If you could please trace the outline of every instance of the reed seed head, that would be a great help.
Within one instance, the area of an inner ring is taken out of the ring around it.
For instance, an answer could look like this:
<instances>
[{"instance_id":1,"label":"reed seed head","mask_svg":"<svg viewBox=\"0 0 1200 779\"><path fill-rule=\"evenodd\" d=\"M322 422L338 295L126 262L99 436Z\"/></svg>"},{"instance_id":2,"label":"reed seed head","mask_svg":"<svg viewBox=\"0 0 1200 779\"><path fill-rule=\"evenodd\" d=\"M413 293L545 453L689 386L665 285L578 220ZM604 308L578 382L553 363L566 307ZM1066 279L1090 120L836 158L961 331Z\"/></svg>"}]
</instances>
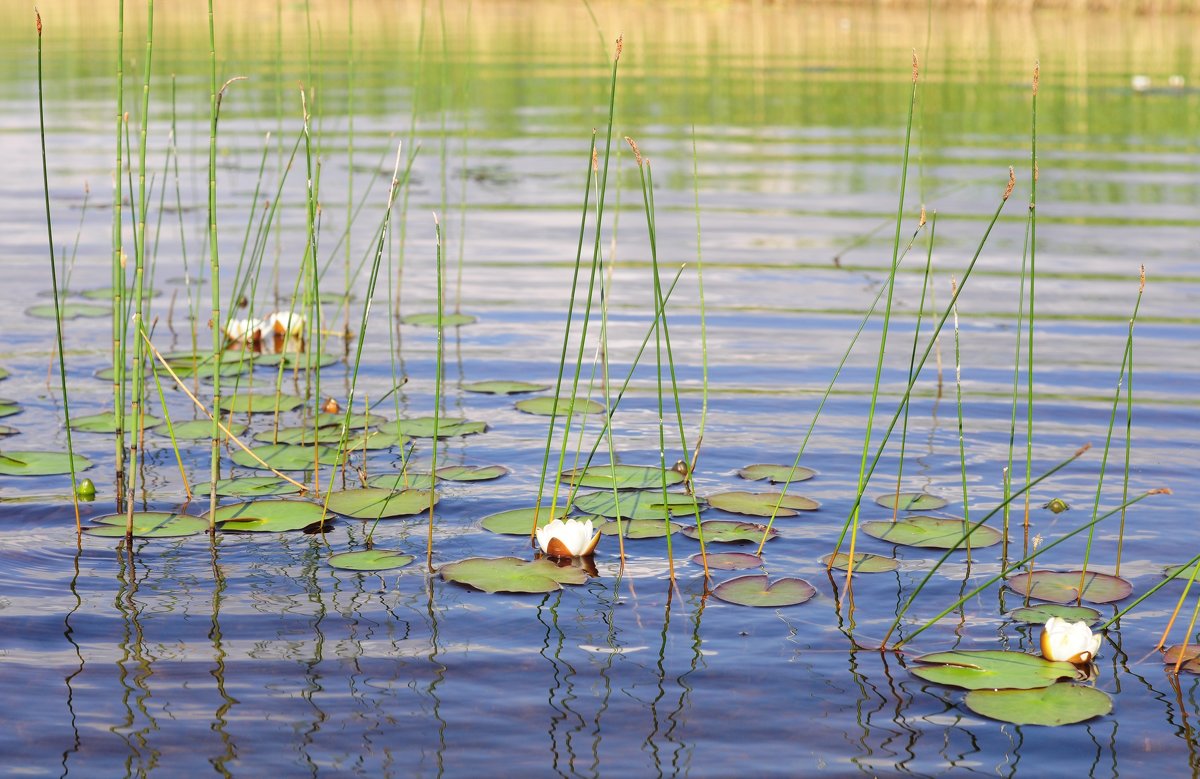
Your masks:
<instances>
[{"instance_id":1,"label":"reed seed head","mask_svg":"<svg viewBox=\"0 0 1200 779\"><path fill-rule=\"evenodd\" d=\"M628 136L623 137L634 152L636 161L640 168L643 164L643 159L639 148L635 140Z\"/></svg>"},{"instance_id":2,"label":"reed seed head","mask_svg":"<svg viewBox=\"0 0 1200 779\"><path fill-rule=\"evenodd\" d=\"M1140 269L1139 295L1144 292L1146 276L1145 268L1144 264L1140 264Z\"/></svg>"},{"instance_id":3,"label":"reed seed head","mask_svg":"<svg viewBox=\"0 0 1200 779\"><path fill-rule=\"evenodd\" d=\"M623 50L623 34L619 35L616 41L616 52L614 60L619 61L621 55Z\"/></svg>"},{"instance_id":4,"label":"reed seed head","mask_svg":"<svg viewBox=\"0 0 1200 779\"><path fill-rule=\"evenodd\" d=\"M1015 187L1015 173L1013 167L1009 166L1009 180L1002 199L1006 202L1012 193Z\"/></svg>"},{"instance_id":5,"label":"reed seed head","mask_svg":"<svg viewBox=\"0 0 1200 779\"><path fill-rule=\"evenodd\" d=\"M1088 451L1092 447L1091 443L1086 443L1075 452L1074 457L1078 457L1081 456Z\"/></svg>"},{"instance_id":6,"label":"reed seed head","mask_svg":"<svg viewBox=\"0 0 1200 779\"><path fill-rule=\"evenodd\" d=\"M1040 77L1040 61L1035 61L1032 84L1032 93L1035 98L1038 92Z\"/></svg>"},{"instance_id":7,"label":"reed seed head","mask_svg":"<svg viewBox=\"0 0 1200 779\"><path fill-rule=\"evenodd\" d=\"M922 204L920 212L919 227L923 227L927 221L927 216L926 209L924 204Z\"/></svg>"},{"instance_id":8,"label":"reed seed head","mask_svg":"<svg viewBox=\"0 0 1200 779\"><path fill-rule=\"evenodd\" d=\"M1147 494L1163 494L1170 495L1174 493L1170 488L1166 487L1151 489Z\"/></svg>"},{"instance_id":9,"label":"reed seed head","mask_svg":"<svg viewBox=\"0 0 1200 779\"><path fill-rule=\"evenodd\" d=\"M593 172L597 174L599 173L598 158L598 151L595 145L593 145L592 150L591 158L592 162L592 166Z\"/></svg>"},{"instance_id":10,"label":"reed seed head","mask_svg":"<svg viewBox=\"0 0 1200 779\"><path fill-rule=\"evenodd\" d=\"M912 51L912 82L916 83L918 79L919 71L918 58L915 48Z\"/></svg>"},{"instance_id":11,"label":"reed seed head","mask_svg":"<svg viewBox=\"0 0 1200 779\"><path fill-rule=\"evenodd\" d=\"M42 33L42 21L39 10L35 6L36 27L39 38L41 37Z\"/></svg>"}]
</instances>

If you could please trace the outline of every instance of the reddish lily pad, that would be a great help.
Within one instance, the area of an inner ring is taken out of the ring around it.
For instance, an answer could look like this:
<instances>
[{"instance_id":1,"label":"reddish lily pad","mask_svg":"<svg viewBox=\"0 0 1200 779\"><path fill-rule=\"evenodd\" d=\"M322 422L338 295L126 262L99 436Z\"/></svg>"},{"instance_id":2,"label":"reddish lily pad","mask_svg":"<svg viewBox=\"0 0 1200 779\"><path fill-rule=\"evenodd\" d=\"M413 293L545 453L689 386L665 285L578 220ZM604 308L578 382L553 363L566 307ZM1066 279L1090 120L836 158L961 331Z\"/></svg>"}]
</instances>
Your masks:
<instances>
[{"instance_id":1,"label":"reddish lily pad","mask_svg":"<svg viewBox=\"0 0 1200 779\"><path fill-rule=\"evenodd\" d=\"M571 566L560 567L550 560L543 558L530 562L514 557L495 558L471 558L443 565L439 573L445 581L460 583L490 593L500 592L519 593L544 593L559 590L563 584L583 584L587 579L587 575L582 569Z\"/></svg>"},{"instance_id":2,"label":"reddish lily pad","mask_svg":"<svg viewBox=\"0 0 1200 779\"><path fill-rule=\"evenodd\" d=\"M820 504L816 501L806 497L773 492L728 491L707 496L706 500L711 507L732 513L754 516L795 516L801 511L812 511L818 509Z\"/></svg>"},{"instance_id":3,"label":"reddish lily pad","mask_svg":"<svg viewBox=\"0 0 1200 779\"><path fill-rule=\"evenodd\" d=\"M1096 603L1108 603L1122 600L1132 592L1131 582L1117 576L1089 571L1084 575L1082 571L1071 571L1061 572L1045 570L1036 570L1031 574L1026 572L1006 579L1006 585L1011 590L1030 597L1057 603L1067 603L1080 600ZM1083 584L1082 599L1080 593L1081 580Z\"/></svg>"},{"instance_id":4,"label":"reddish lily pad","mask_svg":"<svg viewBox=\"0 0 1200 779\"><path fill-rule=\"evenodd\" d=\"M703 533L705 543L758 543L766 533L768 541L779 534L773 527L769 531L765 525L754 523L723 520L710 520L702 523L700 529ZM690 538L699 540L700 534L696 527L690 526L684 528L682 532Z\"/></svg>"},{"instance_id":5,"label":"reddish lily pad","mask_svg":"<svg viewBox=\"0 0 1200 779\"><path fill-rule=\"evenodd\" d=\"M899 545L936 549L971 548L982 548L994 545L1001 541L1002 533L987 526L978 526L965 541L964 536L973 525L963 520L925 516L912 516L895 521L872 521L862 523L861 528L866 534L878 539Z\"/></svg>"},{"instance_id":6,"label":"reddish lily pad","mask_svg":"<svg viewBox=\"0 0 1200 779\"><path fill-rule=\"evenodd\" d=\"M737 475L745 480L758 481L764 480L774 483L789 483L808 480L817 475L815 470L802 466L793 467L789 465L773 464L754 464L738 470Z\"/></svg>"},{"instance_id":7,"label":"reddish lily pad","mask_svg":"<svg viewBox=\"0 0 1200 779\"><path fill-rule=\"evenodd\" d=\"M965 705L974 712L988 718L1020 725L1057 726L1081 722L1110 713L1112 709L1112 699L1104 692L1093 687L1071 684L1055 684L1048 687L1027 690L1015 689L976 690L968 693L964 700Z\"/></svg>"},{"instance_id":8,"label":"reddish lily pad","mask_svg":"<svg viewBox=\"0 0 1200 779\"><path fill-rule=\"evenodd\" d=\"M738 605L758 607L781 607L797 605L809 600L817 594L815 588L803 579L795 578L781 578L770 584L767 574L741 576L722 583L713 590L713 595L724 601Z\"/></svg>"},{"instance_id":9,"label":"reddish lily pad","mask_svg":"<svg viewBox=\"0 0 1200 779\"><path fill-rule=\"evenodd\" d=\"M902 492L898 494L894 493L889 493L876 498L876 504L890 509L898 507L900 511L932 511L940 509L948 505L947 501L940 497L926 493L918 492Z\"/></svg>"},{"instance_id":10,"label":"reddish lily pad","mask_svg":"<svg viewBox=\"0 0 1200 779\"><path fill-rule=\"evenodd\" d=\"M900 564L893 558L885 557L873 554L856 552L853 559L853 573L873 573L888 572L896 570ZM821 561L832 568L839 570L848 570L850 558L846 553L839 552L834 554L828 554L822 557Z\"/></svg>"},{"instance_id":11,"label":"reddish lily pad","mask_svg":"<svg viewBox=\"0 0 1200 779\"><path fill-rule=\"evenodd\" d=\"M1200 674L1200 645L1191 643L1183 645L1175 645L1168 648L1165 652L1163 658L1164 663L1173 667L1182 657L1183 661L1180 667L1180 671L1195 674Z\"/></svg>"},{"instance_id":12,"label":"reddish lily pad","mask_svg":"<svg viewBox=\"0 0 1200 779\"><path fill-rule=\"evenodd\" d=\"M707 564L710 569L723 570L743 570L762 566L762 560L760 556L747 553L735 552L707 553ZM691 562L697 565L703 565L705 556L698 553L690 558Z\"/></svg>"}]
</instances>

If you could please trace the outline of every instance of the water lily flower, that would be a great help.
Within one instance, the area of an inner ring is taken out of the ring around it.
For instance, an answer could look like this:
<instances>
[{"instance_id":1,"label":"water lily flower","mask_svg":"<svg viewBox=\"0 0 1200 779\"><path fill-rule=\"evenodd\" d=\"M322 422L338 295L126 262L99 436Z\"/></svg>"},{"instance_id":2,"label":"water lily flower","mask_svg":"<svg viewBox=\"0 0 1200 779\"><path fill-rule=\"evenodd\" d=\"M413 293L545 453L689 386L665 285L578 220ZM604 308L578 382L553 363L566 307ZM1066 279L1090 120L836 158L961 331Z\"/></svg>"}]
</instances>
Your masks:
<instances>
[{"instance_id":1,"label":"water lily flower","mask_svg":"<svg viewBox=\"0 0 1200 779\"><path fill-rule=\"evenodd\" d=\"M600 538L600 532L593 533L593 524L591 520L581 521L570 518L565 522L560 519L555 519L543 527L535 529L537 540L544 553L551 557L568 558L591 556Z\"/></svg>"},{"instance_id":2,"label":"water lily flower","mask_svg":"<svg viewBox=\"0 0 1200 779\"><path fill-rule=\"evenodd\" d=\"M260 320L251 318L245 319L233 319L228 322L225 329L226 338L232 342L239 343L253 343L259 341L263 332L267 329L267 325Z\"/></svg>"},{"instance_id":3,"label":"water lily flower","mask_svg":"<svg viewBox=\"0 0 1200 779\"><path fill-rule=\"evenodd\" d=\"M1085 663L1095 658L1101 643L1101 637L1093 634L1085 621L1069 622L1059 617L1050 617L1045 624L1041 637L1041 645L1043 656L1050 661L1064 661L1079 664Z\"/></svg>"},{"instance_id":4,"label":"water lily flower","mask_svg":"<svg viewBox=\"0 0 1200 779\"><path fill-rule=\"evenodd\" d=\"M273 331L276 335L291 336L299 336L303 334L305 323L304 318L298 314L279 310L268 315L264 322L266 330Z\"/></svg>"}]
</instances>

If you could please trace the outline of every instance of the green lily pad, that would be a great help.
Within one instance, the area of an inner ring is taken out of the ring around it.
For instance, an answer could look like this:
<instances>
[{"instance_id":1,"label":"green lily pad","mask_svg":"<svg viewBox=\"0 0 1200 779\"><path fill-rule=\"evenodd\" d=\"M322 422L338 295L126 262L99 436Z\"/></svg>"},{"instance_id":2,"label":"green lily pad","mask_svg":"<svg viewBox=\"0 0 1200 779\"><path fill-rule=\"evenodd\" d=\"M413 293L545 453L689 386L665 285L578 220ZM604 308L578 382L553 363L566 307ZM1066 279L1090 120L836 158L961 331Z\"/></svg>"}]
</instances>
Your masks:
<instances>
[{"instance_id":1,"label":"green lily pad","mask_svg":"<svg viewBox=\"0 0 1200 779\"><path fill-rule=\"evenodd\" d=\"M8 370L0 366L0 380L7 378L10 374Z\"/></svg>"},{"instance_id":2,"label":"green lily pad","mask_svg":"<svg viewBox=\"0 0 1200 779\"><path fill-rule=\"evenodd\" d=\"M393 491L399 491L411 489L427 490L432 488L432 481L428 473L422 473L410 472L406 473L390 473L373 476L367 479L365 486Z\"/></svg>"},{"instance_id":3,"label":"green lily pad","mask_svg":"<svg viewBox=\"0 0 1200 779\"><path fill-rule=\"evenodd\" d=\"M102 412L101 413L71 418L71 429L82 432L109 433L115 432L114 415L110 412ZM124 418L124 430L130 431L138 428L138 418L131 414L126 414ZM150 415L144 415L143 420L146 427L150 428L163 423L163 420Z\"/></svg>"},{"instance_id":4,"label":"green lily pad","mask_svg":"<svg viewBox=\"0 0 1200 779\"><path fill-rule=\"evenodd\" d=\"M896 570L900 564L895 559L867 553L854 553L853 573L873 573L888 572ZM847 570L849 566L849 555L839 552L835 554L827 554L821 558L821 562L837 570Z\"/></svg>"},{"instance_id":5,"label":"green lily pad","mask_svg":"<svg viewBox=\"0 0 1200 779\"><path fill-rule=\"evenodd\" d=\"M436 504L438 497L425 490L406 490L398 492L377 488L368 487L331 493L327 505L330 510L342 515L360 519L380 519L417 514L429 508L432 503Z\"/></svg>"},{"instance_id":6,"label":"green lily pad","mask_svg":"<svg viewBox=\"0 0 1200 779\"><path fill-rule=\"evenodd\" d=\"M816 588L801 578L781 578L768 585L768 575L761 575L746 575L723 582L714 589L712 594L723 601L739 605L759 607L782 607L802 604L816 595Z\"/></svg>"},{"instance_id":7,"label":"green lily pad","mask_svg":"<svg viewBox=\"0 0 1200 779\"><path fill-rule=\"evenodd\" d=\"M975 713L993 719L1020 725L1032 725L1055 726L1077 723L1110 713L1112 709L1112 699L1104 692L1092 687L1070 684L1056 684L1039 689L1017 690L1010 689L976 690L967 694L964 704Z\"/></svg>"},{"instance_id":8,"label":"green lily pad","mask_svg":"<svg viewBox=\"0 0 1200 779\"><path fill-rule=\"evenodd\" d=\"M627 491L619 493L619 498L614 498L612 491L603 491L576 495L575 505L578 509L587 513L608 517L616 517L619 513L622 519L664 519L667 514L675 516L686 514L694 514L698 508L702 510L705 505L691 496L678 493L666 493L666 503L662 491Z\"/></svg>"},{"instance_id":9,"label":"green lily pad","mask_svg":"<svg viewBox=\"0 0 1200 779\"><path fill-rule=\"evenodd\" d=\"M464 391L476 393L500 395L521 394L549 389L549 385L539 384L517 381L489 380L466 383L461 386Z\"/></svg>"},{"instance_id":10,"label":"green lily pad","mask_svg":"<svg viewBox=\"0 0 1200 779\"><path fill-rule=\"evenodd\" d=\"M267 467L280 471L295 470L309 470L314 468L314 460L322 465L335 465L339 461L337 449L323 445L318 447L283 444L249 447L253 453L267 463L265 467L244 450L239 449L231 454L231 460L236 464L244 467L261 469Z\"/></svg>"},{"instance_id":11,"label":"green lily pad","mask_svg":"<svg viewBox=\"0 0 1200 779\"><path fill-rule=\"evenodd\" d=\"M1167 577L1174 577L1179 578L1185 581L1193 577L1193 572L1200 563L1189 565L1177 565L1167 568L1163 574ZM1200 580L1200 574L1196 574L1196 578Z\"/></svg>"},{"instance_id":12,"label":"green lily pad","mask_svg":"<svg viewBox=\"0 0 1200 779\"><path fill-rule=\"evenodd\" d=\"M93 303L65 302L60 304L59 310L64 321L80 318L92 318L109 317L112 311L111 306L101 305ZM36 318L53 320L57 314L53 303L47 304L38 304L26 309L25 314Z\"/></svg>"},{"instance_id":13,"label":"green lily pad","mask_svg":"<svg viewBox=\"0 0 1200 779\"><path fill-rule=\"evenodd\" d=\"M1047 687L1062 679L1074 679L1077 671L1071 663L1050 661L1038 656L1019 652L998 650L957 650L927 654L916 658L921 665L910 669L913 674L928 681L972 690L983 689L1030 689Z\"/></svg>"},{"instance_id":14,"label":"green lily pad","mask_svg":"<svg viewBox=\"0 0 1200 779\"><path fill-rule=\"evenodd\" d=\"M300 488L293 484L277 477L259 476L241 477L217 480L216 489L218 495L234 497L264 497L299 493ZM202 495L207 493L207 484L192 484L194 492Z\"/></svg>"},{"instance_id":15,"label":"green lily pad","mask_svg":"<svg viewBox=\"0 0 1200 779\"><path fill-rule=\"evenodd\" d=\"M0 475L24 476L60 475L70 473L72 462L76 472L90 468L93 462L81 455L75 455L72 461L68 454L60 452L34 451L10 451L0 452Z\"/></svg>"},{"instance_id":16,"label":"green lily pad","mask_svg":"<svg viewBox=\"0 0 1200 779\"><path fill-rule=\"evenodd\" d=\"M407 565L413 561L414 557L394 550L372 549L334 554L327 560L330 566L337 569L344 570L369 572L399 568Z\"/></svg>"},{"instance_id":17,"label":"green lily pad","mask_svg":"<svg viewBox=\"0 0 1200 779\"><path fill-rule=\"evenodd\" d=\"M10 416L21 412L24 410L17 401L13 400L0 398L0 418Z\"/></svg>"},{"instance_id":18,"label":"green lily pad","mask_svg":"<svg viewBox=\"0 0 1200 779\"><path fill-rule=\"evenodd\" d=\"M319 355L306 353L298 353L293 350L281 353L266 353L257 355L254 361L257 366L276 367L282 363L285 369L303 369L310 366L314 368L321 368L333 365L342 361L342 357L336 354L324 353Z\"/></svg>"},{"instance_id":19,"label":"green lily pad","mask_svg":"<svg viewBox=\"0 0 1200 779\"><path fill-rule=\"evenodd\" d=\"M628 520L622 519L620 523L616 521L606 521L600 524L597 529L602 534L608 536L617 534L619 525L624 537L628 539L642 539L666 537L667 533L666 523L661 519L642 519ZM682 526L676 523L671 523L671 535L682 530Z\"/></svg>"},{"instance_id":20,"label":"green lily pad","mask_svg":"<svg viewBox=\"0 0 1200 779\"><path fill-rule=\"evenodd\" d=\"M404 316L401 320L404 324L419 326L429 326L436 327L438 323L438 316L436 312L421 313ZM447 327L454 327L472 324L478 319L471 315L450 313L442 315L442 326Z\"/></svg>"},{"instance_id":21,"label":"green lily pad","mask_svg":"<svg viewBox=\"0 0 1200 779\"><path fill-rule=\"evenodd\" d=\"M747 553L735 552L707 553L707 561L709 569L724 570L743 570L762 566L762 560L760 556ZM704 565L704 555L698 553L690 558L691 562L697 565Z\"/></svg>"},{"instance_id":22,"label":"green lily pad","mask_svg":"<svg viewBox=\"0 0 1200 779\"><path fill-rule=\"evenodd\" d=\"M525 413L544 416L555 416L562 417L573 411L574 414L596 414L604 412L604 406L593 400L582 398L577 398L573 406L568 398L560 398L556 406L554 397L539 397L517 401L514 407Z\"/></svg>"},{"instance_id":23,"label":"green lily pad","mask_svg":"<svg viewBox=\"0 0 1200 779\"><path fill-rule=\"evenodd\" d=\"M1180 671L1195 674L1200 674L1200 645L1190 643L1183 645L1173 645L1165 651L1163 658L1164 663L1173 667L1182 657L1183 661L1180 665Z\"/></svg>"},{"instance_id":24,"label":"green lily pad","mask_svg":"<svg viewBox=\"0 0 1200 779\"><path fill-rule=\"evenodd\" d=\"M615 475L615 485L617 489L660 489L665 481L666 486L671 486L681 483L684 479L682 474L672 469L665 469L655 466L617 465L602 464L589 466L585 469L571 469L561 473L568 481L579 486L612 489Z\"/></svg>"},{"instance_id":25,"label":"green lily pad","mask_svg":"<svg viewBox=\"0 0 1200 779\"><path fill-rule=\"evenodd\" d=\"M1017 608L1007 614L1011 619L1029 624L1044 624L1052 617L1058 617L1071 622L1077 622L1081 621L1091 625L1099 621L1101 613L1088 607L1053 604L1040 604L1032 606Z\"/></svg>"},{"instance_id":26,"label":"green lily pad","mask_svg":"<svg viewBox=\"0 0 1200 779\"><path fill-rule=\"evenodd\" d=\"M208 520L196 516L167 512L133 512L133 536L147 538L160 538L189 536L208 531ZM102 537L126 537L126 514L112 514L93 518L92 522L97 523L96 527L85 528L84 532L90 535Z\"/></svg>"},{"instance_id":27,"label":"green lily pad","mask_svg":"<svg viewBox=\"0 0 1200 779\"><path fill-rule=\"evenodd\" d=\"M438 422L437 437L442 438L462 436L481 433L486 430L486 423L479 421L473 421L463 418L442 417ZM432 438L434 434L434 418L433 416L401 419L388 426L389 429L398 429L402 435L420 438Z\"/></svg>"},{"instance_id":28,"label":"green lily pad","mask_svg":"<svg viewBox=\"0 0 1200 779\"><path fill-rule=\"evenodd\" d=\"M211 439L212 424L211 420L204 419L173 423L173 431L176 439L199 440ZM222 425L237 437L242 436L249 427L243 422L231 422L222 419ZM170 431L165 423L154 428L152 432L162 436L170 436Z\"/></svg>"},{"instance_id":29,"label":"green lily pad","mask_svg":"<svg viewBox=\"0 0 1200 779\"><path fill-rule=\"evenodd\" d=\"M234 395L226 395L221 398L220 408L223 412L248 413L260 413L287 412L299 407L304 403L302 398L291 395L285 395L241 393Z\"/></svg>"},{"instance_id":30,"label":"green lily pad","mask_svg":"<svg viewBox=\"0 0 1200 779\"><path fill-rule=\"evenodd\" d=\"M342 431L337 427L322 427L315 430L309 426L282 427L277 431L269 429L254 434L254 440L266 443L291 444L305 445L310 444L336 445L341 443ZM362 430L352 429L347 437L345 449L350 450L382 450L407 443L408 439L399 439L393 431L368 430L365 435Z\"/></svg>"},{"instance_id":31,"label":"green lily pad","mask_svg":"<svg viewBox=\"0 0 1200 779\"><path fill-rule=\"evenodd\" d=\"M21 432L16 428L6 425L0 425L0 437L7 437Z\"/></svg>"},{"instance_id":32,"label":"green lily pad","mask_svg":"<svg viewBox=\"0 0 1200 779\"><path fill-rule=\"evenodd\" d=\"M700 528L703 532L703 538L706 543L758 543L763 537L765 532L768 540L776 537L778 533L773 527L769 531L765 525L754 523L723 520L711 520L702 522ZM689 526L683 529L682 533L690 538L699 540L700 534L696 527Z\"/></svg>"},{"instance_id":33,"label":"green lily pad","mask_svg":"<svg viewBox=\"0 0 1200 779\"><path fill-rule=\"evenodd\" d=\"M801 466L797 466L794 471L791 465L769 464L754 464L738 470L737 475L744 479L753 481L766 480L772 483L785 483L803 481L813 478L817 473L813 469Z\"/></svg>"},{"instance_id":34,"label":"green lily pad","mask_svg":"<svg viewBox=\"0 0 1200 779\"><path fill-rule=\"evenodd\" d=\"M365 428L382 426L389 421L387 417L381 415L369 413L352 413L347 424L344 412L335 413L321 412L317 415L316 422L318 427L339 427L346 423L351 430L361 430Z\"/></svg>"},{"instance_id":35,"label":"green lily pad","mask_svg":"<svg viewBox=\"0 0 1200 779\"><path fill-rule=\"evenodd\" d=\"M513 557L495 558L471 558L443 565L439 572L445 581L460 583L486 592L543 593L559 590L563 584L583 584L587 579L587 575L583 570L571 566L561 567L544 558L529 562Z\"/></svg>"},{"instance_id":36,"label":"green lily pad","mask_svg":"<svg viewBox=\"0 0 1200 779\"><path fill-rule=\"evenodd\" d=\"M1030 597L1057 603L1067 603L1080 600L1080 584L1083 580L1083 591L1081 599L1093 603L1108 603L1121 600L1133 592L1131 583L1119 577L1088 570L1085 578L1082 571L1072 571L1060 572L1036 569L1032 574L1026 573L1011 577L1006 580L1006 586L1011 590Z\"/></svg>"},{"instance_id":37,"label":"green lily pad","mask_svg":"<svg viewBox=\"0 0 1200 779\"><path fill-rule=\"evenodd\" d=\"M459 482L486 481L502 477L510 473L508 468L498 465L483 465L479 466L459 465L451 465L438 468L437 475L439 480Z\"/></svg>"},{"instance_id":38,"label":"green lily pad","mask_svg":"<svg viewBox=\"0 0 1200 779\"><path fill-rule=\"evenodd\" d=\"M83 297L89 300L102 300L111 301L113 298L113 286L87 290L78 293ZM157 297L161 292L148 286L143 288L143 297ZM125 300L132 299L135 290L131 287L125 291Z\"/></svg>"},{"instance_id":39,"label":"green lily pad","mask_svg":"<svg viewBox=\"0 0 1200 779\"><path fill-rule=\"evenodd\" d=\"M534 507L509 510L489 515L483 519L481 524L483 529L499 534L531 536L532 532L535 513ZM551 508L548 501L538 512L538 527L543 527L551 521ZM570 507L559 505L556 510L557 518L565 519Z\"/></svg>"},{"instance_id":40,"label":"green lily pad","mask_svg":"<svg viewBox=\"0 0 1200 779\"><path fill-rule=\"evenodd\" d=\"M227 531L256 532L281 532L301 530L330 519L322 510L320 505L305 500L260 500L232 504L218 507L215 518L221 529Z\"/></svg>"},{"instance_id":41,"label":"green lily pad","mask_svg":"<svg viewBox=\"0 0 1200 779\"><path fill-rule=\"evenodd\" d=\"M795 516L800 511L813 511L820 507L818 502L802 496L788 495L777 492L728 491L707 496L709 506L728 512L753 516Z\"/></svg>"},{"instance_id":42,"label":"green lily pad","mask_svg":"<svg viewBox=\"0 0 1200 779\"><path fill-rule=\"evenodd\" d=\"M247 359L241 363L234 363L224 362L219 365L214 365L210 362L195 364L172 364L172 370L179 379L197 377L203 379L212 379L218 372L222 378L227 378L237 376L249 371L251 364L251 360ZM157 369L161 376L168 376L169 374L159 366Z\"/></svg>"},{"instance_id":43,"label":"green lily pad","mask_svg":"<svg viewBox=\"0 0 1200 779\"><path fill-rule=\"evenodd\" d=\"M965 542L963 537L973 524L960 519L943 518L924 516L909 516L896 521L876 521L864 522L861 526L862 531L875 538L899 545L938 549L967 548L983 548L998 544L1002 539L1002 533L987 526L979 526Z\"/></svg>"},{"instance_id":44,"label":"green lily pad","mask_svg":"<svg viewBox=\"0 0 1200 779\"><path fill-rule=\"evenodd\" d=\"M890 509L898 507L900 511L931 511L940 509L948 505L947 500L934 495L918 492L902 492L898 494L891 493L876 497L876 503L881 506Z\"/></svg>"}]
</instances>

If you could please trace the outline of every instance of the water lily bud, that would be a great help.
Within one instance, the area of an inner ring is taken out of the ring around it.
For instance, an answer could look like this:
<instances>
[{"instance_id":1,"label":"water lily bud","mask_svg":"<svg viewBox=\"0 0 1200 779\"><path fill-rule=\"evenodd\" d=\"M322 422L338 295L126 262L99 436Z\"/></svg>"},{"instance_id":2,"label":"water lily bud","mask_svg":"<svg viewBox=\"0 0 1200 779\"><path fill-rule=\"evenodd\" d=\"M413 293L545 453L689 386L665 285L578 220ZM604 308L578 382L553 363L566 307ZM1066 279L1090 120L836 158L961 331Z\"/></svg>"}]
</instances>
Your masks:
<instances>
[{"instance_id":1,"label":"water lily bud","mask_svg":"<svg viewBox=\"0 0 1200 779\"><path fill-rule=\"evenodd\" d=\"M1098 652L1101 642L1101 637L1093 634L1085 621L1070 622L1058 617L1050 617L1045 624L1040 640L1043 656L1048 660L1069 662L1079 664L1086 663L1094 659Z\"/></svg>"},{"instance_id":2,"label":"water lily bud","mask_svg":"<svg viewBox=\"0 0 1200 779\"><path fill-rule=\"evenodd\" d=\"M77 483L76 494L80 499L87 500L94 500L96 495L96 488L91 479L86 478Z\"/></svg>"},{"instance_id":3,"label":"water lily bud","mask_svg":"<svg viewBox=\"0 0 1200 779\"><path fill-rule=\"evenodd\" d=\"M590 519L582 522L574 519L568 519L565 523L558 518L543 527L536 529L536 538L543 552L548 556L562 558L583 557L592 555L600 537L600 532L593 532L593 525Z\"/></svg>"},{"instance_id":4,"label":"water lily bud","mask_svg":"<svg viewBox=\"0 0 1200 779\"><path fill-rule=\"evenodd\" d=\"M340 411L340 407L335 398L329 397L322 408L325 413L335 414Z\"/></svg>"}]
</instances>

